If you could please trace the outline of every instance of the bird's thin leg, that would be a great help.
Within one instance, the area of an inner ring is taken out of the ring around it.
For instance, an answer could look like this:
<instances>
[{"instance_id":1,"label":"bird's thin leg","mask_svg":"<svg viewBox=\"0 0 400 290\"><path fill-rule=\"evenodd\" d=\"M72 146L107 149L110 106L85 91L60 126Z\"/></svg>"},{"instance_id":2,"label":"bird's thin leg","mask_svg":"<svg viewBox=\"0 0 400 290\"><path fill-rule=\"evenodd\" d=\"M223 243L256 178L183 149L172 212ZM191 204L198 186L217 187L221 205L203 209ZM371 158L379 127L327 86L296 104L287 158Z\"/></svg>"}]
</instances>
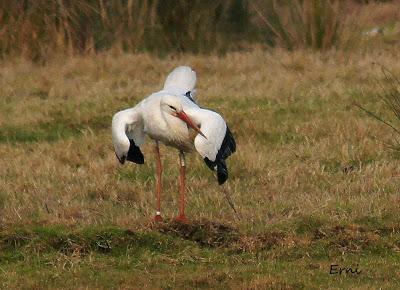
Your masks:
<instances>
[{"instance_id":1,"label":"bird's thin leg","mask_svg":"<svg viewBox=\"0 0 400 290\"><path fill-rule=\"evenodd\" d=\"M155 148L154 147L156 158L156 193L157 197L156 210L156 214L154 218L155 222L160 222L162 221L161 212L161 201L162 181L162 166L158 141L156 141Z\"/></svg>"},{"instance_id":2,"label":"bird's thin leg","mask_svg":"<svg viewBox=\"0 0 400 290\"><path fill-rule=\"evenodd\" d=\"M185 172L186 167L185 160L185 156L183 151L180 151L179 157L180 161L180 175L179 184L180 200L179 211L179 215L176 219L177 221L185 223L189 223L185 215L185 203L186 195Z\"/></svg>"}]
</instances>

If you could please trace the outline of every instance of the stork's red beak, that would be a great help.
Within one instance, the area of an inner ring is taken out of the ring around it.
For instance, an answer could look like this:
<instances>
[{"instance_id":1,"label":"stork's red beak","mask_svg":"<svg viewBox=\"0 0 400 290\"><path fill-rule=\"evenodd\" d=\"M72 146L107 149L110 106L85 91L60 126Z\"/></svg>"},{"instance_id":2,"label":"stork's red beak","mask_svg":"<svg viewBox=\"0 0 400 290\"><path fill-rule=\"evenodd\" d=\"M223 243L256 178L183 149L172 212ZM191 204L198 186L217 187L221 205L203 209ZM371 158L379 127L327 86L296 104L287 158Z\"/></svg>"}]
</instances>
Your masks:
<instances>
[{"instance_id":1,"label":"stork's red beak","mask_svg":"<svg viewBox=\"0 0 400 290\"><path fill-rule=\"evenodd\" d=\"M192 128L201 135L205 138L207 139L207 137L202 133L200 129L189 117L184 111L181 111L176 113L176 116L186 123L188 126Z\"/></svg>"}]
</instances>

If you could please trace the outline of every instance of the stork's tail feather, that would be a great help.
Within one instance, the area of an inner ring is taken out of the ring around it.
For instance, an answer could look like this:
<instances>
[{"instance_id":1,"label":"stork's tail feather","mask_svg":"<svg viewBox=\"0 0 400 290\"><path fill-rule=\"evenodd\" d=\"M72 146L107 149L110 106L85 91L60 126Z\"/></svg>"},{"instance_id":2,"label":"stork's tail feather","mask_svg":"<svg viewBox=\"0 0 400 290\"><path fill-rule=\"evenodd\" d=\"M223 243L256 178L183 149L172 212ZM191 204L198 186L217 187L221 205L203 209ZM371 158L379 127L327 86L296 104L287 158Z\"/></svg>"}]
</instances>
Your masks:
<instances>
[{"instance_id":1,"label":"stork's tail feather","mask_svg":"<svg viewBox=\"0 0 400 290\"><path fill-rule=\"evenodd\" d=\"M191 91L193 91L195 87L197 78L196 79L196 74L190 67L186 66L180 66L176 68L168 75L164 85L164 89L180 89L184 93Z\"/></svg>"}]
</instances>

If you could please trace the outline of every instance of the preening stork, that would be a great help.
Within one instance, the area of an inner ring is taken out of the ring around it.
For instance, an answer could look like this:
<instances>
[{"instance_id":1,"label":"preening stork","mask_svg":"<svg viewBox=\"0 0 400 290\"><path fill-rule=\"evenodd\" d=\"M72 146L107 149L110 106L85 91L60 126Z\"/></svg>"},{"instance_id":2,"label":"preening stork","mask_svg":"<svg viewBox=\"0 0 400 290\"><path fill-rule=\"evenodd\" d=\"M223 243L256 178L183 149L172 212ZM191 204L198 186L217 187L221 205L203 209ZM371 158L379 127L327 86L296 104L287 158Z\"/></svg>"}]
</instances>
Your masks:
<instances>
[{"instance_id":1,"label":"preening stork","mask_svg":"<svg viewBox=\"0 0 400 290\"><path fill-rule=\"evenodd\" d=\"M157 197L155 221L162 221L160 205L161 201L162 179L162 167L159 146L159 142L179 150L180 166L180 201L178 221L187 222L185 214L185 198L186 193L185 180L185 153L195 150L200 154L206 164L211 170L216 171L218 183L222 185L228 178L228 171L225 160L236 150L235 141L223 118L216 112L199 107L195 99L196 74L190 67L181 66L176 68L169 74L161 91L152 94L140 102L134 107L118 112L113 116L112 125L112 140L117 158L122 165L126 160L139 164L144 164L144 157L140 149L144 143L146 135L155 141L156 168L156 193Z\"/></svg>"}]
</instances>

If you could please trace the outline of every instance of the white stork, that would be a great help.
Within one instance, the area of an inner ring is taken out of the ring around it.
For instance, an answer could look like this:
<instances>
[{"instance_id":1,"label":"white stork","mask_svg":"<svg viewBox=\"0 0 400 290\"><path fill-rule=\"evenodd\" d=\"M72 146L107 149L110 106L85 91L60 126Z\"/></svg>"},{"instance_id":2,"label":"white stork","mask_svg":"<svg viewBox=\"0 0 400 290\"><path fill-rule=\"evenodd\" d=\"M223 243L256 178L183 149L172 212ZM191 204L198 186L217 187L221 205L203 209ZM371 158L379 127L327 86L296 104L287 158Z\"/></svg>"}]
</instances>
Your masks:
<instances>
[{"instance_id":1,"label":"white stork","mask_svg":"<svg viewBox=\"0 0 400 290\"><path fill-rule=\"evenodd\" d=\"M139 164L144 164L144 157L140 149L144 142L146 134L155 141L155 147L157 174L156 181L157 207L155 221L162 221L160 206L160 199L162 187L162 167L159 148L159 142L178 149L180 160L180 198L179 215L176 220L183 222L187 222L185 214L185 153L195 150L200 154L209 168L216 171L219 185L223 184L228 179L228 172L225 159L233 153L236 149L235 141L223 118L216 112L199 107L194 99L196 80L196 74L190 67L182 66L176 68L169 74L161 91L152 94L133 107L116 113L113 117L112 124L112 138L115 152L119 162L123 164L127 160Z\"/></svg>"}]
</instances>

